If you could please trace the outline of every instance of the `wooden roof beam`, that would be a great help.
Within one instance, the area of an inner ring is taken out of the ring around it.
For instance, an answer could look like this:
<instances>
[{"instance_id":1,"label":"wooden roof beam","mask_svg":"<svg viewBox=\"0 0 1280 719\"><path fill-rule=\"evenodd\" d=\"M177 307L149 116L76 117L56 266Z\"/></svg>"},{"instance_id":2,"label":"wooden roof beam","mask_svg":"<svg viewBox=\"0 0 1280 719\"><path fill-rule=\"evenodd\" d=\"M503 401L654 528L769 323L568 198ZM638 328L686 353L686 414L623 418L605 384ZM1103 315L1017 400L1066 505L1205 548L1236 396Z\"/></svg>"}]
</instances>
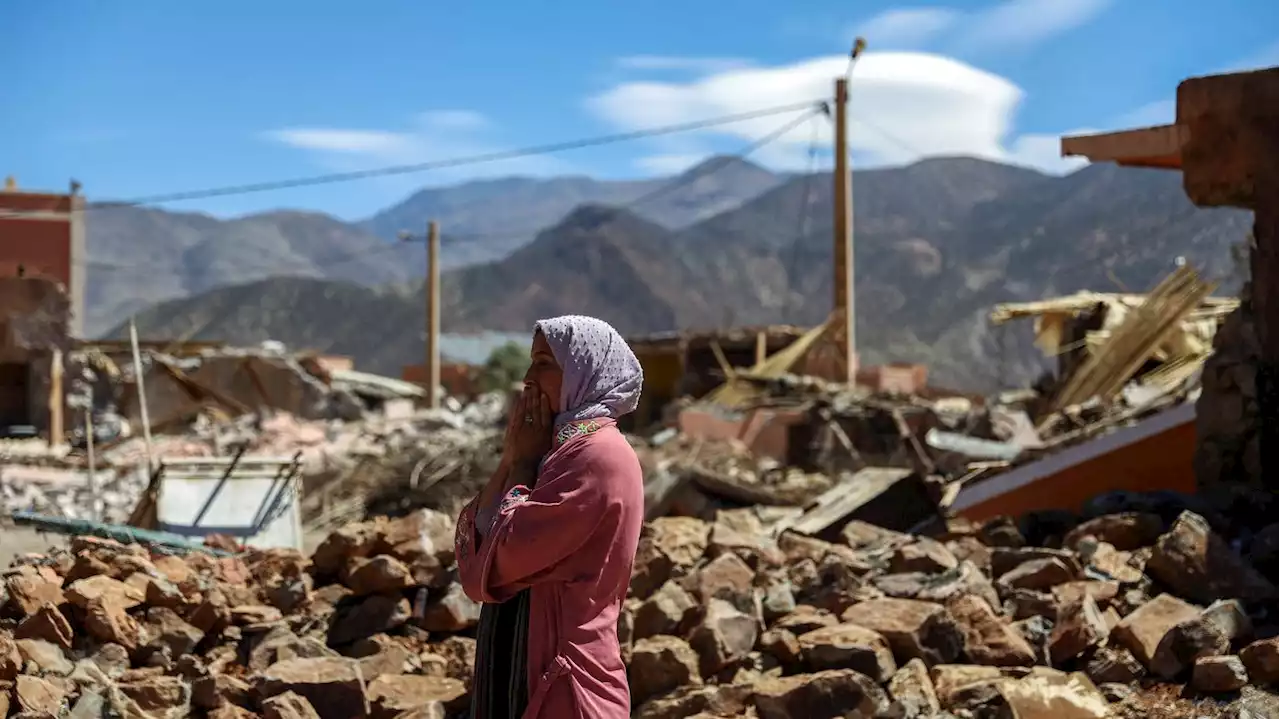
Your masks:
<instances>
[{"instance_id":1,"label":"wooden roof beam","mask_svg":"<svg viewBox=\"0 0 1280 719\"><path fill-rule=\"evenodd\" d=\"M1087 158L1090 162L1114 162L1119 165L1129 167L1142 167L1179 170L1182 166L1182 150L1186 136L1185 129L1177 124L1082 136L1064 137L1061 141L1061 156L1066 157L1078 156Z\"/></svg>"}]
</instances>

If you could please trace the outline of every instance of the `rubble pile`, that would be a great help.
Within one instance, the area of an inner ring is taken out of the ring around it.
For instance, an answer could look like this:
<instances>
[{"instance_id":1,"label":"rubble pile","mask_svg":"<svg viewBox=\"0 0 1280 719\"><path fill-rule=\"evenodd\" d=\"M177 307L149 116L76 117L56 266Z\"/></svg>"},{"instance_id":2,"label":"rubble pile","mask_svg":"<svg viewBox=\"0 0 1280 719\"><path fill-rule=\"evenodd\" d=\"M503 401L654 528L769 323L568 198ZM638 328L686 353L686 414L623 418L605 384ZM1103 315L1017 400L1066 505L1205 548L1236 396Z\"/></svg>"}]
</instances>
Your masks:
<instances>
[{"instance_id":1,"label":"rubble pile","mask_svg":"<svg viewBox=\"0 0 1280 719\"><path fill-rule=\"evenodd\" d=\"M1276 586L1190 510L1171 516L1133 511L1098 515L1044 539L1006 519L978 525L954 519L928 536L899 533L854 520L833 543L785 530L774 536L763 522L771 508L719 510L712 522L685 516L658 517L644 529L619 633L637 717L982 717L1245 716L1276 715ZM309 558L292 550L166 554L100 539L76 538L67 551L21 557L6 575L0 639L0 701L24 716L93 716L447 717L465 716L479 607L464 595L453 571L453 517L423 509L401 518L357 522L332 533Z\"/></svg>"}]
</instances>

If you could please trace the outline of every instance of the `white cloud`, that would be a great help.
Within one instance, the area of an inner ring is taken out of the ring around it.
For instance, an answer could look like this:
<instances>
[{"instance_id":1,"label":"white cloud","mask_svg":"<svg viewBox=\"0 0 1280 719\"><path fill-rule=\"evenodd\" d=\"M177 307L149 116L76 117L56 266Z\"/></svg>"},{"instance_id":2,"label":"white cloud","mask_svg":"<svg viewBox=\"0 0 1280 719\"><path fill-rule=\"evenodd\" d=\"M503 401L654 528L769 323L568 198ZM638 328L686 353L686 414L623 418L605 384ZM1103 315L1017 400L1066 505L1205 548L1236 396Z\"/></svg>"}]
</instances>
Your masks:
<instances>
[{"instance_id":1,"label":"white cloud","mask_svg":"<svg viewBox=\"0 0 1280 719\"><path fill-rule=\"evenodd\" d=\"M617 58L614 64L623 69L630 70L663 71L714 72L743 66L750 63L740 58L718 57L694 57L651 55L635 55Z\"/></svg>"},{"instance_id":2,"label":"white cloud","mask_svg":"<svg viewBox=\"0 0 1280 719\"><path fill-rule=\"evenodd\" d=\"M935 7L889 9L857 25L853 34L860 35L875 43L875 48L890 49L913 49L921 47L954 25L962 14L952 9Z\"/></svg>"},{"instance_id":3,"label":"white cloud","mask_svg":"<svg viewBox=\"0 0 1280 719\"><path fill-rule=\"evenodd\" d=\"M860 58L850 86L851 150L875 164L898 164L933 155L968 155L1026 164L1057 172L1065 169L1046 136L1013 137L1013 119L1024 92L1009 80L950 58L924 53L869 53ZM751 67L709 74L688 82L626 82L587 100L589 110L620 128L631 130L683 122L830 97L834 78L844 72L847 62L844 56L828 56L776 67ZM754 156L768 164L796 169L804 164L814 130L807 123L792 130ZM738 122L709 130L708 134L748 141L770 134L790 118L777 116ZM831 141L830 123L819 120L817 141L827 148Z\"/></svg>"},{"instance_id":4,"label":"white cloud","mask_svg":"<svg viewBox=\"0 0 1280 719\"><path fill-rule=\"evenodd\" d=\"M1091 21L1109 7L1113 0L1005 0L966 17L961 35L957 39L958 49L970 53L985 52L1030 46L1079 27Z\"/></svg>"},{"instance_id":5,"label":"white cloud","mask_svg":"<svg viewBox=\"0 0 1280 719\"><path fill-rule=\"evenodd\" d=\"M363 129L324 127L290 127L263 132L264 139L308 152L316 164L328 170L339 171L365 170L373 167L422 163L499 152L509 148L494 139L491 124L482 114L467 110L434 110L420 113L402 129ZM542 175L569 172L572 166L553 157L538 156L495 161L429 171L419 175L395 176L378 180L391 192L400 193L422 185L515 174Z\"/></svg>"}]
</instances>

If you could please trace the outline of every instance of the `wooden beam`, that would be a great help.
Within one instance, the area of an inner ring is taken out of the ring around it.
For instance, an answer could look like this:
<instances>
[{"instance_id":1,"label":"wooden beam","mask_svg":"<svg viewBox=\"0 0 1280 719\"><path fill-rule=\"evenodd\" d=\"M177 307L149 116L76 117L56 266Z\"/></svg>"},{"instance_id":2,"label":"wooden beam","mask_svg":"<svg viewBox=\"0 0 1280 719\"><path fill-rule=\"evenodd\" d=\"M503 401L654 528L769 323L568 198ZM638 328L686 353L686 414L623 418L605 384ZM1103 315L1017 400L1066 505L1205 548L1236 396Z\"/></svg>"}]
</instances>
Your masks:
<instances>
[{"instance_id":1,"label":"wooden beam","mask_svg":"<svg viewBox=\"0 0 1280 719\"><path fill-rule=\"evenodd\" d=\"M1067 137L1061 139L1061 156L1066 157L1076 156L1083 157L1092 162L1114 162L1122 166L1173 169L1181 169L1181 152L1186 136L1185 128L1178 125L1159 126L1101 134Z\"/></svg>"}]
</instances>

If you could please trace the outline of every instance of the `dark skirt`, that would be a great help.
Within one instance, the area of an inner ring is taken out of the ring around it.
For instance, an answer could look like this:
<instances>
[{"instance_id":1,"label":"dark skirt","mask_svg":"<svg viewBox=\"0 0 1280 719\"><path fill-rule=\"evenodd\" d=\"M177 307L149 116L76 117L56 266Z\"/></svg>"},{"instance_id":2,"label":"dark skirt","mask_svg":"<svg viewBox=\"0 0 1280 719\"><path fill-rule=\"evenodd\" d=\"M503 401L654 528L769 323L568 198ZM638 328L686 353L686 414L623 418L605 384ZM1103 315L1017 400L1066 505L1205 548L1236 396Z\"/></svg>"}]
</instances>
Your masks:
<instances>
[{"instance_id":1,"label":"dark skirt","mask_svg":"<svg viewBox=\"0 0 1280 719\"><path fill-rule=\"evenodd\" d=\"M501 603L486 603L482 605L477 634L477 654L474 672L470 715L471 719L521 719L528 702L527 674L529 609L529 590L524 590L508 601Z\"/></svg>"}]
</instances>

